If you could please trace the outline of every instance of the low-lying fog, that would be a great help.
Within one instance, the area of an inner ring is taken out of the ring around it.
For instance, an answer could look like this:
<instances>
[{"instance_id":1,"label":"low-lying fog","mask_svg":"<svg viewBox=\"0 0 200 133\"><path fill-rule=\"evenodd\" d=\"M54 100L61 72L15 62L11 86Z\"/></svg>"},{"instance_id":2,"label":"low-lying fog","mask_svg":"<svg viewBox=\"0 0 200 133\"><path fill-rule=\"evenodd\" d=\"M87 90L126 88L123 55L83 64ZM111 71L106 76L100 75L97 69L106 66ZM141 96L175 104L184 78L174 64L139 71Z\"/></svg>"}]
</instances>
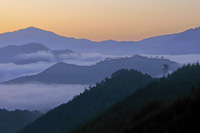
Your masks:
<instances>
[{"instance_id":1,"label":"low-lying fog","mask_svg":"<svg viewBox=\"0 0 200 133\"><path fill-rule=\"evenodd\" d=\"M24 85L0 85L0 108L5 108L9 110L22 109L35 110L46 111L55 107L63 103L65 103L74 97L74 95L78 95L82 92L84 91L85 87L89 87L86 85L56 85L34 84L26 84ZM9 64L0 64L0 82L10 79L21 76L22 75L27 75L35 73L42 71L55 63L49 63L39 62L39 63L23 65L16 65L11 63ZM200 61L200 55L196 55L192 54L193 55L142 55L145 56L156 58L160 58L162 57L166 59L169 59L176 62L181 64L185 64L197 62L197 60ZM86 58L88 60L78 60L66 61L66 63L68 63L80 65L89 65L94 64L99 61L103 59L103 57L101 58L90 59ZM88 55L89 57L92 55ZM101 55L97 55L95 56L99 56Z\"/></svg>"},{"instance_id":2,"label":"low-lying fog","mask_svg":"<svg viewBox=\"0 0 200 133\"><path fill-rule=\"evenodd\" d=\"M84 88L89 86L87 85L55 85L35 84L25 84L23 85L0 85L0 108L4 108L10 110L20 109L23 110L25 109L30 110L36 110L43 111L43 112L53 108L63 103L66 103L76 95L78 95L86 89Z\"/></svg>"},{"instance_id":3,"label":"low-lying fog","mask_svg":"<svg viewBox=\"0 0 200 133\"><path fill-rule=\"evenodd\" d=\"M19 65L11 63L0 63L0 82L2 82L19 77L27 75L31 75L36 74L43 71L44 70L53 65L57 63L58 62L36 62L38 63L33 63L29 64ZM70 63L68 64L84 65L89 66L87 65L92 65L108 57L116 57L118 56L108 55L104 55L96 53L84 53L80 55L81 57L80 59L68 60L64 60L61 62Z\"/></svg>"},{"instance_id":4,"label":"low-lying fog","mask_svg":"<svg viewBox=\"0 0 200 133\"><path fill-rule=\"evenodd\" d=\"M55 62L48 63L46 62L39 62L37 63L28 64L22 65L18 65L11 63L4 64L0 64L0 82L6 81L12 79L22 76L27 75L31 75L36 74L43 71L44 70L53 65L57 63ZM63 62L71 64L82 65L92 65L108 57L112 58L117 57L128 57L133 55L116 56L110 55L103 55L96 53L97 54L93 53L94 54L86 54L82 57L85 57L78 60L69 60L63 61ZM144 56L156 58L156 57L160 58L163 57L166 59L168 59L176 62L180 64L184 64L193 63L197 61L198 59L200 62L200 55L190 54L192 55L142 55Z\"/></svg>"}]
</instances>

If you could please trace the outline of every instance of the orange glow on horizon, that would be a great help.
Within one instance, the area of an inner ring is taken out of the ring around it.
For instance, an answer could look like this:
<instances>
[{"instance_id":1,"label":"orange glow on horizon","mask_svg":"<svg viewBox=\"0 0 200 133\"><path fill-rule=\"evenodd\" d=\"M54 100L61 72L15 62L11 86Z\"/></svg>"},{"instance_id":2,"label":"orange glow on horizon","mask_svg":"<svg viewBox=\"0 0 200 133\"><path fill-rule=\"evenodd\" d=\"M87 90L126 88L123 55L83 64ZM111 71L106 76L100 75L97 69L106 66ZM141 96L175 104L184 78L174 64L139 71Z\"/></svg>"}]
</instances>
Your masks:
<instances>
[{"instance_id":1,"label":"orange glow on horizon","mask_svg":"<svg viewBox=\"0 0 200 133\"><path fill-rule=\"evenodd\" d=\"M177 0L175 1L171 0L167 1L161 0L105 0L98 1L90 0L76 0L72 1L66 0L42 0L44 1L36 0L7 0L5 1L0 1L0 15L1 19L0 24L0 33L8 32L25 28L32 26L57 33L57 34L69 37L84 38L96 41L100 41L109 39L121 41L134 41L153 36L181 32L188 29L200 26L200 0Z\"/></svg>"}]
</instances>

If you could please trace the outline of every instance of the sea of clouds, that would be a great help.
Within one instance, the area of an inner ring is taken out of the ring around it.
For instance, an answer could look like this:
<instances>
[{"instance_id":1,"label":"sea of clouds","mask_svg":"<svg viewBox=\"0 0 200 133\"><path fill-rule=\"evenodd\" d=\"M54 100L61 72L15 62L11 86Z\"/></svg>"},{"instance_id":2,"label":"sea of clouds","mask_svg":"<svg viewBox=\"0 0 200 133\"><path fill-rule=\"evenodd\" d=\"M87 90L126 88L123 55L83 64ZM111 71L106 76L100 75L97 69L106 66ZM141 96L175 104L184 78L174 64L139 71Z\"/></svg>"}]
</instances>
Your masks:
<instances>
[{"instance_id":1,"label":"sea of clouds","mask_svg":"<svg viewBox=\"0 0 200 133\"><path fill-rule=\"evenodd\" d=\"M59 105L67 102L71 99L76 95L78 95L86 89L84 88L89 86L85 85L62 85L48 84L50 85L36 83L38 84L9 85L0 85L0 108L5 108L9 110L21 109L34 110L39 110L44 112L53 108ZM51 63L45 62L39 62L35 63L23 65L18 65L11 63L4 64L0 64L0 82L25 75L30 75L38 73L57 63L52 61ZM104 55L97 53L82 53L80 56L81 58L74 60L66 60L62 61L70 64L83 65L92 65L106 58L114 58L119 56L114 56ZM142 55L144 56L156 58L163 58L171 60L183 65L183 64L194 63L200 60L200 55L190 54L192 55ZM124 55L120 57L125 57Z\"/></svg>"},{"instance_id":2,"label":"sea of clouds","mask_svg":"<svg viewBox=\"0 0 200 133\"><path fill-rule=\"evenodd\" d=\"M36 63L35 63L19 65L11 63L8 63L0 64L0 82L2 82L19 77L27 75L32 75L41 72L51 66L57 63L58 62L38 62ZM66 59L68 57L62 57L66 60L62 60L62 62L68 63L70 64L74 64L78 65L87 66L95 64L100 61L104 60L106 58L114 58L118 57L120 56L111 55L104 55L97 53L83 53L78 56L81 58L74 59L68 60L70 59ZM160 58L162 57L169 60L174 61L182 65L185 64L191 63L195 63L198 61L200 61L200 55L195 54L192 54L188 55L141 55L144 56L156 58ZM124 55L119 57L130 57L128 55Z\"/></svg>"},{"instance_id":3,"label":"sea of clouds","mask_svg":"<svg viewBox=\"0 0 200 133\"><path fill-rule=\"evenodd\" d=\"M66 103L70 100L76 95L78 95L83 92L87 87L88 89L88 85L64 85L50 84L52 85L41 84L37 83L39 84L33 84L13 85L0 85L0 108L4 108L10 110L20 109L23 110L38 110L44 112L45 112L61 104Z\"/></svg>"},{"instance_id":4,"label":"sea of clouds","mask_svg":"<svg viewBox=\"0 0 200 133\"><path fill-rule=\"evenodd\" d=\"M48 53L39 52L39 54L27 54L22 56L21 54L20 59L29 60L37 58L42 58L47 61L42 61L35 63L26 64L22 64L6 63L0 63L0 82L2 82L19 77L27 75L32 75L41 72L51 66L55 64L60 61L54 60L54 57L47 54ZM68 55L63 54L63 55L61 54L59 58L62 59L61 61L66 63L78 65L87 66L92 65L100 61L105 59L106 58L111 57L113 58L118 56L108 55L104 55L97 53L83 53L79 55L78 54L79 58L76 58L75 55L71 55L67 54ZM72 56L74 57L72 60ZM45 62L48 61L50 62ZM19 58L18 56L17 58Z\"/></svg>"}]
</instances>

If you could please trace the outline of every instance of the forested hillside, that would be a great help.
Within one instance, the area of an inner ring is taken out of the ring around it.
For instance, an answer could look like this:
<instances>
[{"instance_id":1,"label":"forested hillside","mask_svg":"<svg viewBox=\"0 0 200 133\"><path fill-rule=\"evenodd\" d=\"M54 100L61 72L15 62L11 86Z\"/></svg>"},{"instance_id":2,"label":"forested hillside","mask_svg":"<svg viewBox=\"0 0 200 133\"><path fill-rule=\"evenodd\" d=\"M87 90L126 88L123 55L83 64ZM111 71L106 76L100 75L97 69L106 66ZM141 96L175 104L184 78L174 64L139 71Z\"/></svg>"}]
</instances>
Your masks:
<instances>
[{"instance_id":1,"label":"forested hillside","mask_svg":"<svg viewBox=\"0 0 200 133\"><path fill-rule=\"evenodd\" d=\"M18 133L46 133L44 132L53 133L84 132L86 133L91 132L100 133L104 132L113 133L119 132L130 131L135 130L135 127L141 128L139 125L134 125L135 122L143 122L143 112L144 116L150 114L154 112L154 110L159 112L161 108L170 108L176 105L171 105L174 101L191 93L192 88L197 88L200 83L200 66L198 63L195 65L190 65L184 66L166 77L161 78L157 79L153 79L149 76L141 73L134 70L121 70L114 73L110 79L106 79L101 82L96 84L96 87L92 87L91 89L86 91L81 95L76 97L71 101L56 108L29 125L23 129ZM149 118L144 118L144 123L146 123L145 119ZM141 126L142 129L146 127ZM169 114L169 118L171 117ZM167 111L168 109L164 110Z\"/></svg>"},{"instance_id":2,"label":"forested hillside","mask_svg":"<svg viewBox=\"0 0 200 133\"><path fill-rule=\"evenodd\" d=\"M152 81L148 86L138 90L134 93L108 110L102 115L98 116L94 119L78 128L73 131L75 132L88 133L92 132L99 133L105 132L108 133L114 133L131 132L140 133L151 132L158 133L163 132L167 133L176 132L194 132L199 131L198 122L199 124L200 117L199 113L200 109L199 107L200 101L200 65L198 64L190 66L192 65L185 66L167 77ZM198 87L198 91L194 91L197 89L194 89Z\"/></svg>"},{"instance_id":3,"label":"forested hillside","mask_svg":"<svg viewBox=\"0 0 200 133\"><path fill-rule=\"evenodd\" d=\"M39 117L42 115L40 112L34 111L33 112L29 111L20 111L22 110L9 111L4 109L0 109L0 133L15 133L22 128Z\"/></svg>"},{"instance_id":4,"label":"forested hillside","mask_svg":"<svg viewBox=\"0 0 200 133\"><path fill-rule=\"evenodd\" d=\"M117 102L121 100L131 94L138 89L148 84L152 79L150 76L142 74L143 73L133 70L127 70L123 69L118 71L114 73L110 79L107 78L100 83L97 83L95 87L91 87L91 89L86 91L75 98L66 104L64 104L50 111L46 114L20 131L20 133L64 133L69 131L86 122L91 119L95 116L102 113Z\"/></svg>"}]
</instances>

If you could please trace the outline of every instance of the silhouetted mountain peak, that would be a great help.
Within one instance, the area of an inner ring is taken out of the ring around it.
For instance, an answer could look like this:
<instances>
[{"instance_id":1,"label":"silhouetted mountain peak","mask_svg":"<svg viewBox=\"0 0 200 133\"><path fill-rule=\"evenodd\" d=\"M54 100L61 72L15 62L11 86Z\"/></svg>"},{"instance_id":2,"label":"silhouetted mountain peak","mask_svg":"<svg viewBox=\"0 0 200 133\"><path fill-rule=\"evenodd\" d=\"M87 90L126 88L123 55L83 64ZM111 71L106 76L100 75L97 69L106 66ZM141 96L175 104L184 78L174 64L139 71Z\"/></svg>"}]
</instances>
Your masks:
<instances>
[{"instance_id":1,"label":"silhouetted mountain peak","mask_svg":"<svg viewBox=\"0 0 200 133\"><path fill-rule=\"evenodd\" d=\"M32 42L38 42L43 44L49 48L53 50L64 49L70 49L79 53L89 53L87 52L95 53L99 53L111 55L127 55L140 53L141 54L172 54L170 53L177 54L199 54L199 45L200 27L193 29L191 29L181 33L166 35L154 37L142 40L137 42L131 41L120 41L108 40L99 42L95 42L85 39L78 39L61 36L53 32L41 29L34 27L30 27L13 32L0 34L0 46L17 45L26 44ZM180 50L180 44L184 50Z\"/></svg>"},{"instance_id":2,"label":"silhouetted mountain peak","mask_svg":"<svg viewBox=\"0 0 200 133\"><path fill-rule=\"evenodd\" d=\"M53 32L49 31L38 28L34 27L30 27L23 29L22 29L14 32L20 32L27 33L31 34L29 33L35 34L39 33L39 34L43 33L48 34L52 34L57 35Z\"/></svg>"},{"instance_id":3,"label":"silhouetted mountain peak","mask_svg":"<svg viewBox=\"0 0 200 133\"><path fill-rule=\"evenodd\" d=\"M50 49L46 47L42 44L40 43L36 43L32 42L30 43L18 46L16 45L11 45L0 48L3 50L8 49L6 50L13 49L17 49L15 48L22 50L22 49L26 50L29 49L34 50L38 50L43 51L50 50Z\"/></svg>"},{"instance_id":4,"label":"silhouetted mountain peak","mask_svg":"<svg viewBox=\"0 0 200 133\"><path fill-rule=\"evenodd\" d=\"M54 67L67 66L67 64L63 62L59 62L55 64Z\"/></svg>"},{"instance_id":5,"label":"silhouetted mountain peak","mask_svg":"<svg viewBox=\"0 0 200 133\"><path fill-rule=\"evenodd\" d=\"M75 67L77 65L72 64L68 64L63 62L59 62L55 64L44 71L44 73L49 73L50 72L51 73L56 71L56 72L60 71L58 72L62 72L66 70L67 67L68 69L71 65L71 67Z\"/></svg>"},{"instance_id":6,"label":"silhouetted mountain peak","mask_svg":"<svg viewBox=\"0 0 200 133\"><path fill-rule=\"evenodd\" d=\"M36 43L32 42L24 45L18 46L20 47L24 47L22 46L28 47L41 49L46 50L51 50L42 44L40 43Z\"/></svg>"},{"instance_id":7,"label":"silhouetted mountain peak","mask_svg":"<svg viewBox=\"0 0 200 133\"><path fill-rule=\"evenodd\" d=\"M32 26L30 27L28 27L23 30L43 30Z\"/></svg>"}]
</instances>

